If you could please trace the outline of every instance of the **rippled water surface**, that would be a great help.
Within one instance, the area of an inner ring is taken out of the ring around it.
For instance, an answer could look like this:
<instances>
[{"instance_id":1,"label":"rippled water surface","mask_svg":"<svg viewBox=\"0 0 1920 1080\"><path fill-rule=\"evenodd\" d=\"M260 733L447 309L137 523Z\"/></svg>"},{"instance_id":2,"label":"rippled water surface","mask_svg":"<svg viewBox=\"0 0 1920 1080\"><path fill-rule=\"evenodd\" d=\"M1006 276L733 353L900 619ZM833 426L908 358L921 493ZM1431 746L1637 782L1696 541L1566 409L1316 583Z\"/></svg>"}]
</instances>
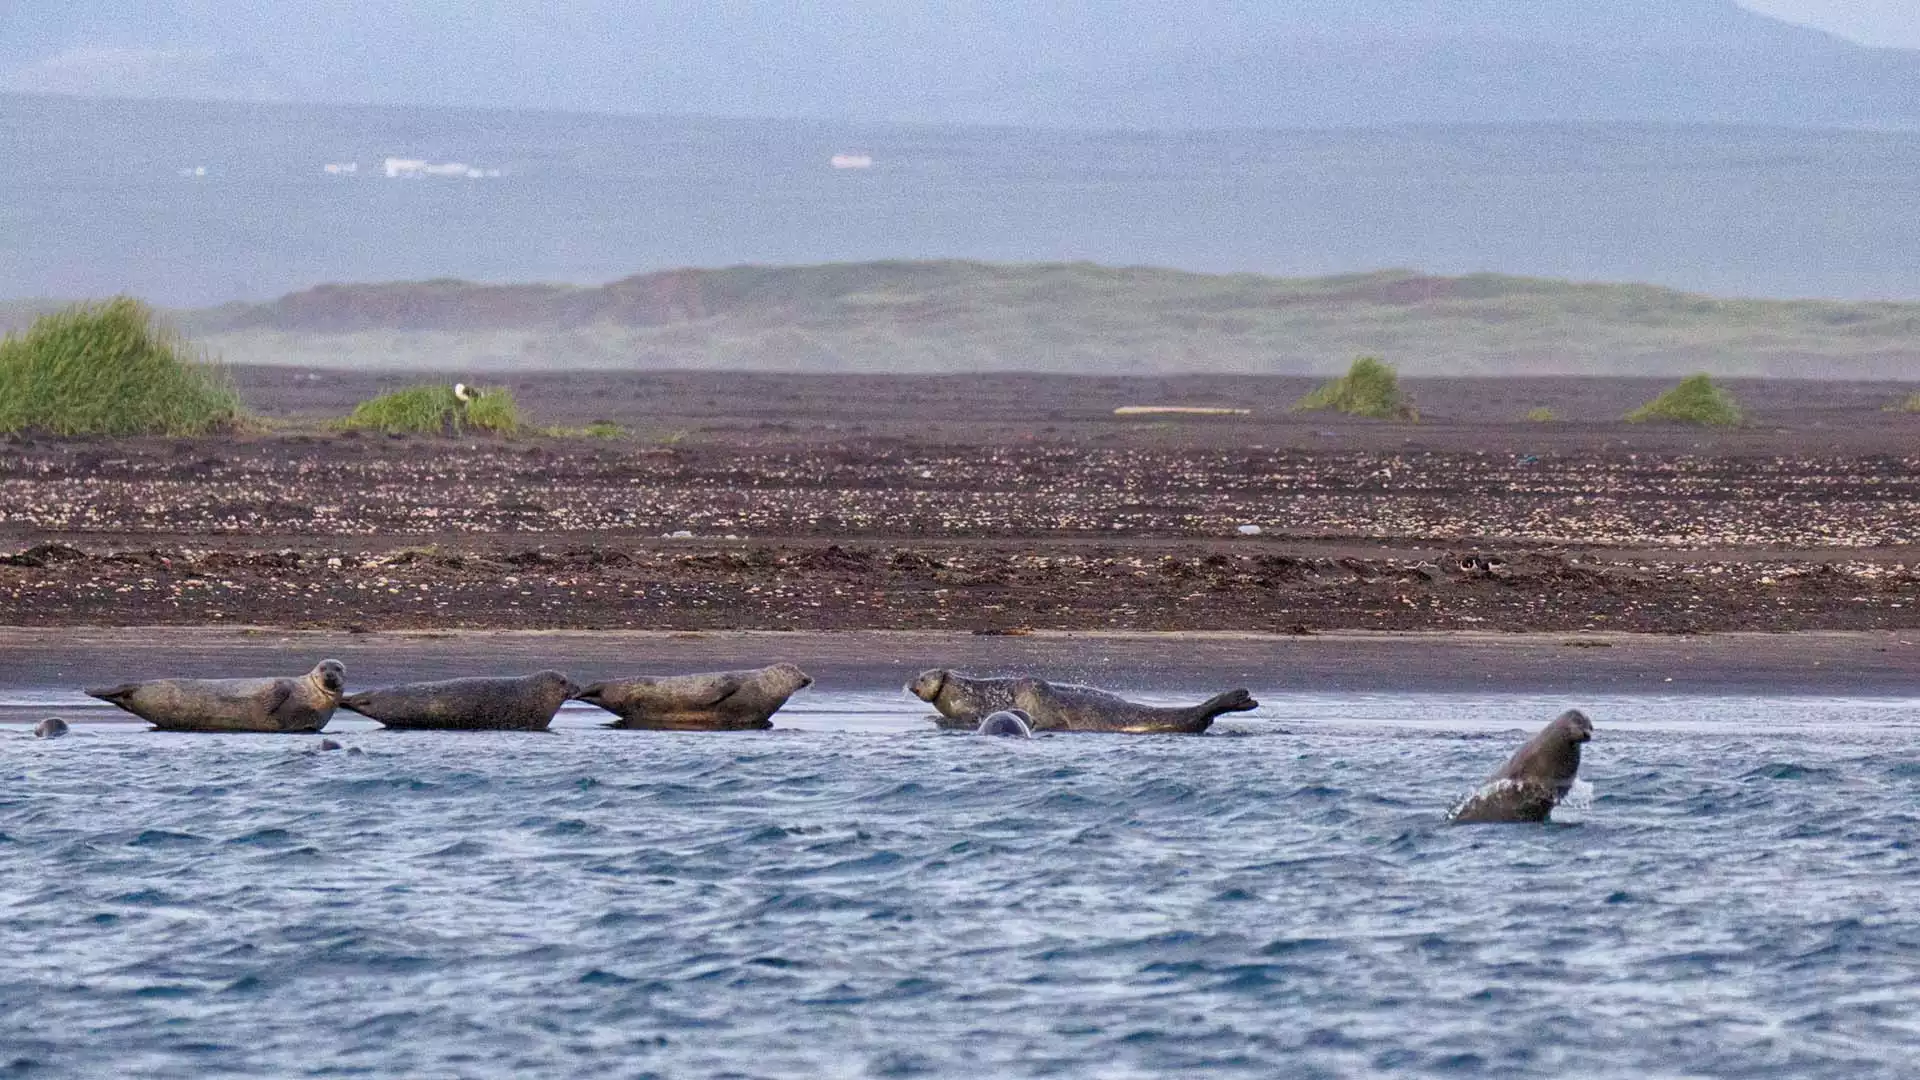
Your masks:
<instances>
[{"instance_id":1,"label":"rippled water surface","mask_svg":"<svg viewBox=\"0 0 1920 1080\"><path fill-rule=\"evenodd\" d=\"M1025 743L938 734L890 698L815 695L770 734L670 735L592 730L578 713L547 735L393 733L337 723L363 755L317 752L315 737L163 735L96 723L51 743L0 730L0 1076L1325 1076L1378 1075L1911 1077L1920 1028L1919 703L1649 699L1289 698L1270 703L1233 738L1052 737ZM1446 827L1444 808L1566 704L1587 706L1598 729L1586 759L1591 801L1552 826Z\"/></svg>"}]
</instances>

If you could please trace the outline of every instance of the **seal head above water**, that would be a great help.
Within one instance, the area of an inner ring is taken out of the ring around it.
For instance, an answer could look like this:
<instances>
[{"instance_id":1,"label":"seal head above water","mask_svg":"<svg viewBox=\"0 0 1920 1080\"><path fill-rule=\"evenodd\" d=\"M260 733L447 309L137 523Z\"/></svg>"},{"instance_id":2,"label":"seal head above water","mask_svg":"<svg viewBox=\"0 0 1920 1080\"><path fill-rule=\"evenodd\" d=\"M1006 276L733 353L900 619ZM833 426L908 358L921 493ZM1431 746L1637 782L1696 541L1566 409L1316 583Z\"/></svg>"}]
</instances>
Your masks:
<instances>
[{"instance_id":1,"label":"seal head above water","mask_svg":"<svg viewBox=\"0 0 1920 1080\"><path fill-rule=\"evenodd\" d=\"M1013 694L1014 706L1031 716L1033 730L1146 734L1198 734L1206 731L1220 714L1253 710L1259 705L1244 688L1225 692L1197 705L1182 707L1151 706L1131 702L1105 691L1088 687L1053 684L1039 678L1017 679Z\"/></svg>"},{"instance_id":2,"label":"seal head above water","mask_svg":"<svg viewBox=\"0 0 1920 1080\"><path fill-rule=\"evenodd\" d=\"M609 728L681 731L720 731L763 730L773 727L771 718L794 693L813 684L813 679L794 664L780 663L758 669L657 677L644 676L592 683L578 693L577 698L609 711L619 717Z\"/></svg>"},{"instance_id":3,"label":"seal head above water","mask_svg":"<svg viewBox=\"0 0 1920 1080\"><path fill-rule=\"evenodd\" d=\"M580 690L564 673L548 669L521 677L465 678L400 685L351 695L341 700L341 706L392 728L411 730L545 730L564 702Z\"/></svg>"},{"instance_id":4,"label":"seal head above water","mask_svg":"<svg viewBox=\"0 0 1920 1080\"><path fill-rule=\"evenodd\" d=\"M1462 824L1481 823L1547 822L1555 806L1564 798L1577 778L1583 745L1592 739L1592 723L1581 711L1569 709L1526 743L1498 770L1449 812L1449 821Z\"/></svg>"},{"instance_id":5,"label":"seal head above water","mask_svg":"<svg viewBox=\"0 0 1920 1080\"><path fill-rule=\"evenodd\" d=\"M996 711L981 722L975 733L984 736L992 736L1022 739L1031 739L1030 717L1024 712L1017 710Z\"/></svg>"},{"instance_id":6,"label":"seal head above water","mask_svg":"<svg viewBox=\"0 0 1920 1080\"><path fill-rule=\"evenodd\" d=\"M51 717L40 720L33 730L34 737L42 739L50 739L62 737L69 734L69 726L63 719L56 717Z\"/></svg>"},{"instance_id":7,"label":"seal head above water","mask_svg":"<svg viewBox=\"0 0 1920 1080\"><path fill-rule=\"evenodd\" d=\"M312 733L321 730L329 721L344 692L345 666L338 660L327 659L302 677L235 679L162 679L85 691L90 696L107 701L168 731Z\"/></svg>"}]
</instances>

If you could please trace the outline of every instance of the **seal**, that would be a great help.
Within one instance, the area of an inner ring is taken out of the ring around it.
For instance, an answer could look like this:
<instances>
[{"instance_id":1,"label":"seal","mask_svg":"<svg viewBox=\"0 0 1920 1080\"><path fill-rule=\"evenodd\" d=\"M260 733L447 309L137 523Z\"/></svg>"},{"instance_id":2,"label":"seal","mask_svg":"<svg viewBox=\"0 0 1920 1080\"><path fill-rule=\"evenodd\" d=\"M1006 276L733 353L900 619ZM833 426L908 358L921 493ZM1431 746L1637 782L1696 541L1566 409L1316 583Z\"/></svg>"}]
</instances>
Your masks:
<instances>
[{"instance_id":1,"label":"seal","mask_svg":"<svg viewBox=\"0 0 1920 1080\"><path fill-rule=\"evenodd\" d=\"M723 731L764 730L773 727L771 718L796 691L812 685L813 679L792 663L780 663L758 669L657 677L644 676L592 683L578 693L577 698L615 714L619 719L606 725L611 728L678 731Z\"/></svg>"},{"instance_id":2,"label":"seal","mask_svg":"<svg viewBox=\"0 0 1920 1080\"><path fill-rule=\"evenodd\" d=\"M576 694L580 688L561 672L548 669L520 677L479 677L406 684L349 695L340 701L341 706L397 730L545 730L563 703Z\"/></svg>"},{"instance_id":3,"label":"seal","mask_svg":"<svg viewBox=\"0 0 1920 1080\"><path fill-rule=\"evenodd\" d=\"M997 711L990 715L980 724L975 733L982 736L992 736L1023 739L1031 739L1030 717L1025 713L1018 710Z\"/></svg>"},{"instance_id":4,"label":"seal","mask_svg":"<svg viewBox=\"0 0 1920 1080\"><path fill-rule=\"evenodd\" d=\"M1452 808L1448 816L1451 822L1462 824L1484 823L1545 822L1573 785L1580 767L1581 746L1592 738L1592 723L1580 710L1570 710L1560 715L1518 750L1501 768Z\"/></svg>"},{"instance_id":5,"label":"seal","mask_svg":"<svg viewBox=\"0 0 1920 1080\"><path fill-rule=\"evenodd\" d=\"M40 720L33 730L34 737L42 739L50 739L62 737L70 733L69 726L62 718L51 717Z\"/></svg>"},{"instance_id":6,"label":"seal","mask_svg":"<svg viewBox=\"0 0 1920 1080\"><path fill-rule=\"evenodd\" d=\"M88 695L109 702L151 723L163 731L306 733L318 732L327 725L344 691L344 664L327 658L302 677L234 679L166 679L124 684L110 688L85 691Z\"/></svg>"},{"instance_id":7,"label":"seal","mask_svg":"<svg viewBox=\"0 0 1920 1080\"><path fill-rule=\"evenodd\" d=\"M1015 706L1032 717L1034 731L1101 732L1139 734L1198 734L1207 730L1219 714L1253 710L1259 705L1244 688L1222 693L1199 705L1184 707L1160 707L1132 703L1106 691L1085 687L1056 685L1037 678L1019 679L1013 694Z\"/></svg>"},{"instance_id":8,"label":"seal","mask_svg":"<svg viewBox=\"0 0 1920 1080\"><path fill-rule=\"evenodd\" d=\"M1022 677L989 678L972 676L939 667L923 672L904 688L907 692L934 706L940 715L934 722L941 730L974 731L990 714L1015 708L1014 695ZM1070 689L1092 689L1084 687L1068 687L1058 684Z\"/></svg>"}]
</instances>

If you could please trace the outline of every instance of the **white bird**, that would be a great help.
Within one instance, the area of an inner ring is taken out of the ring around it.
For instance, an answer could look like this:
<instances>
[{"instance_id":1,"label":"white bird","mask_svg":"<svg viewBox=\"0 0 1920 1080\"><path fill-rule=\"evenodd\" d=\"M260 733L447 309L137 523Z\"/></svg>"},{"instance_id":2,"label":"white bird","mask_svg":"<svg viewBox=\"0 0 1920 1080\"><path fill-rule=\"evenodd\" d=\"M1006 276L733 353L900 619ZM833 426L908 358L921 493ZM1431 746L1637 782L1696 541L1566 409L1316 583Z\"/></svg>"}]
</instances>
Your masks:
<instances>
[{"instance_id":1,"label":"white bird","mask_svg":"<svg viewBox=\"0 0 1920 1080\"><path fill-rule=\"evenodd\" d=\"M463 403L471 402L473 398L466 387L464 383L456 383L453 388L453 392L456 399Z\"/></svg>"}]
</instances>

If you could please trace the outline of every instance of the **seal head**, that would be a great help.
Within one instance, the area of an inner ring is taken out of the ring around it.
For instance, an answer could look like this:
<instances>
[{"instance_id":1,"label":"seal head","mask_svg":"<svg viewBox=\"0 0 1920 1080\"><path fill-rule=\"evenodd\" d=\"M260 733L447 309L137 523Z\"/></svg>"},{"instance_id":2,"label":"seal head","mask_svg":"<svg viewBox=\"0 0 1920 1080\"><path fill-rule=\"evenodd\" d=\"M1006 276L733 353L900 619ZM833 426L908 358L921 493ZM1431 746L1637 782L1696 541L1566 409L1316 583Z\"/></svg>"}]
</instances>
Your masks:
<instances>
[{"instance_id":1,"label":"seal head","mask_svg":"<svg viewBox=\"0 0 1920 1080\"><path fill-rule=\"evenodd\" d=\"M51 717L39 721L33 730L34 737L41 739L52 739L62 737L68 734L70 730L69 726L62 718Z\"/></svg>"}]
</instances>

